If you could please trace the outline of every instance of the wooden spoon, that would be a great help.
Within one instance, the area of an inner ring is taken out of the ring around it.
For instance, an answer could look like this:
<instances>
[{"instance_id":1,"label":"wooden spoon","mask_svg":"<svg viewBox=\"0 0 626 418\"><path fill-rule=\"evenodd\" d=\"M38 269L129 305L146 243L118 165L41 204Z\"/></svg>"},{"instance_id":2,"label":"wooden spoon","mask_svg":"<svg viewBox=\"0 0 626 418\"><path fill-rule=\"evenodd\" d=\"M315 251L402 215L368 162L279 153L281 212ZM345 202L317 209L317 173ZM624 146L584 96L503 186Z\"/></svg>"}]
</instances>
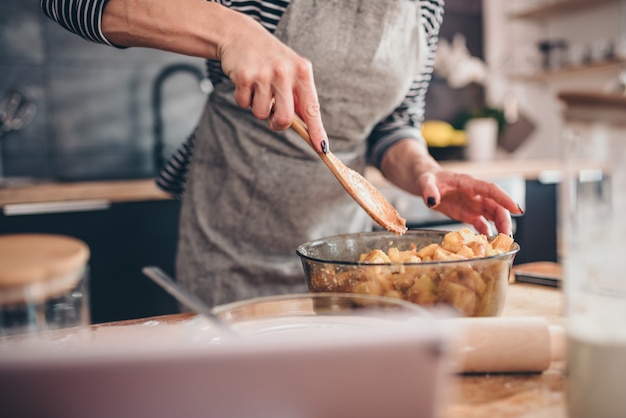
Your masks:
<instances>
[{"instance_id":1,"label":"wooden spoon","mask_svg":"<svg viewBox=\"0 0 626 418\"><path fill-rule=\"evenodd\" d=\"M332 152L328 151L327 153L317 152L319 156L346 190L363 209L380 225L389 231L393 232L398 235L404 234L407 230L406 221L377 189L366 179L357 172L343 164ZM302 120L297 115L292 123L292 127L313 149L314 147L307 128Z\"/></svg>"}]
</instances>

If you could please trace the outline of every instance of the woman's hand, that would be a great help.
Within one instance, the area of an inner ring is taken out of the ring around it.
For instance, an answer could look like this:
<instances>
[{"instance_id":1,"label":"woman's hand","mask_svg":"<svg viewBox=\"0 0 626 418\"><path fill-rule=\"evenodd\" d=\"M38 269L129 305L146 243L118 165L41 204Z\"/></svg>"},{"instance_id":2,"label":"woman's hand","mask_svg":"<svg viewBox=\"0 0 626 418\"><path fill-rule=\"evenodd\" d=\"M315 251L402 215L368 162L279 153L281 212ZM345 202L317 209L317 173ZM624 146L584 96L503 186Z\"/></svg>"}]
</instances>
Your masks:
<instances>
[{"instance_id":1,"label":"woman's hand","mask_svg":"<svg viewBox=\"0 0 626 418\"><path fill-rule=\"evenodd\" d=\"M510 213L523 214L521 208L499 187L493 183L477 179L467 174L460 174L444 170L432 171L427 171L418 176L417 181L418 186L421 191L421 195L427 205L451 218L474 226L476 230L483 234L490 235L488 220L495 224L498 231L509 235L513 232Z\"/></svg>"},{"instance_id":2,"label":"woman's hand","mask_svg":"<svg viewBox=\"0 0 626 418\"><path fill-rule=\"evenodd\" d=\"M425 145L413 139L409 139L400 142L390 149L382 161L381 168L384 175L397 186L416 195L421 196L427 206L442 213L455 220L472 225L479 233L490 235L488 220L494 223L498 231L510 235L512 231L511 213L521 215L524 211L502 189L495 184L481 180L466 174L461 174L442 169L440 165L429 155Z\"/></svg>"},{"instance_id":3,"label":"woman's hand","mask_svg":"<svg viewBox=\"0 0 626 418\"><path fill-rule=\"evenodd\" d=\"M218 58L221 62L223 70L235 84L235 101L243 108L251 107L253 114L258 118L263 120L268 119L269 127L274 130L284 130L290 127L296 112L306 123L312 140L317 151L323 151L328 142L322 123L320 109L310 61L300 56L277 39L251 18L241 15L242 20L247 20L247 29L242 31L243 24L230 36L226 36L218 46ZM326 145L322 146L322 141L326 141Z\"/></svg>"},{"instance_id":4,"label":"woman's hand","mask_svg":"<svg viewBox=\"0 0 626 418\"><path fill-rule=\"evenodd\" d=\"M166 1L150 0L109 0L105 8L102 20L102 30L107 39L115 45L131 47L147 47L192 56L221 61L223 70L235 84L235 97L237 104L245 108L250 107L257 119L268 120L270 129L281 130L289 128L296 112L306 123L315 148L321 152L329 143L322 123L311 63L290 49L249 16L229 9L214 2L191 0Z\"/></svg>"}]
</instances>

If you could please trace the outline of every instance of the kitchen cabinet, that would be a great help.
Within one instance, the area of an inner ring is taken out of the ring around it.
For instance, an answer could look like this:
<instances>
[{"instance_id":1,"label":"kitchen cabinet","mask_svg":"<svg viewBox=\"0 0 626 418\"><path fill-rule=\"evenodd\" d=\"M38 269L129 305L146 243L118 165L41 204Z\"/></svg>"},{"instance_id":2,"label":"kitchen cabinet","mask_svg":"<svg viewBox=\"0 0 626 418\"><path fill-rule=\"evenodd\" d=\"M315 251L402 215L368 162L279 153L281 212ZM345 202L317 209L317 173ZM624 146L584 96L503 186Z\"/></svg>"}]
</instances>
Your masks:
<instances>
[{"instance_id":1,"label":"kitchen cabinet","mask_svg":"<svg viewBox=\"0 0 626 418\"><path fill-rule=\"evenodd\" d=\"M172 297L142 274L141 268L147 265L156 265L173 275L176 248L180 202L175 200L163 199L125 202L89 201L82 200L59 202L50 206L55 211L46 211L37 203L18 206L20 210L8 210L17 206L5 206L5 211L0 214L0 233L49 233L67 235L83 240L90 248L90 298L92 322L96 323L139 318L179 312L178 306ZM29 207L37 210L28 211Z\"/></svg>"},{"instance_id":2,"label":"kitchen cabinet","mask_svg":"<svg viewBox=\"0 0 626 418\"><path fill-rule=\"evenodd\" d=\"M520 249L513 263L518 264L541 261L558 261L558 222L557 218L558 208L558 182L546 182L535 179L525 181L526 192L525 215L515 218L515 241L519 243Z\"/></svg>"}]
</instances>

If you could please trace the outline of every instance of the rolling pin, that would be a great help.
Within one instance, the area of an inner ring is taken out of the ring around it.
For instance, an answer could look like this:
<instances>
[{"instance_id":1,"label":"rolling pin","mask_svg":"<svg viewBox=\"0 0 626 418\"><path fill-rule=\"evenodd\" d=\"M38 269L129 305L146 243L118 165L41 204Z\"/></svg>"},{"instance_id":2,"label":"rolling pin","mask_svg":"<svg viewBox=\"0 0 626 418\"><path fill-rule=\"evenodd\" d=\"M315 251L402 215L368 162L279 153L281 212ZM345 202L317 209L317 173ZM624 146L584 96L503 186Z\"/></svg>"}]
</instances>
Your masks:
<instances>
[{"instance_id":1,"label":"rolling pin","mask_svg":"<svg viewBox=\"0 0 626 418\"><path fill-rule=\"evenodd\" d=\"M553 361L564 360L565 340L563 327L557 326L550 326L544 317L485 317L483 318L458 318L442 320L450 324L454 334L451 350L452 370L457 373L497 373L542 372L548 369Z\"/></svg>"}]
</instances>

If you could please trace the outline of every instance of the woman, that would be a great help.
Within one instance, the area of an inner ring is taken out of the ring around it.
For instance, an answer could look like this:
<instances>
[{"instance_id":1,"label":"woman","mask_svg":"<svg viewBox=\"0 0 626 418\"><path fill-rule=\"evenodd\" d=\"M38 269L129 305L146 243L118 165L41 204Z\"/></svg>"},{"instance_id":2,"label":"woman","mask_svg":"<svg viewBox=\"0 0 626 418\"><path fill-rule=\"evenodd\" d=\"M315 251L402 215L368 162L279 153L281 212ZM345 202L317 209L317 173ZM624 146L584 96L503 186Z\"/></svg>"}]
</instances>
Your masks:
<instances>
[{"instance_id":1,"label":"woman","mask_svg":"<svg viewBox=\"0 0 626 418\"><path fill-rule=\"evenodd\" d=\"M522 211L501 189L491 183L443 170L428 153L420 132L426 89L430 78L444 0L333 0L211 1L189 0L170 1L122 0L42 0L43 11L62 25L88 39L121 47L141 46L206 58L213 88L194 136L172 159L159 180L160 186L182 195L177 280L213 305L255 296L306 290L300 264L294 252L297 245L313 238L371 229L371 220L349 196L303 140L289 127L296 112L307 123L316 150L326 152L332 143L333 152L349 166L362 172L367 162L377 166L388 179L401 188L422 197L427 205L453 218L470 224L483 233L488 233L488 220L493 221L500 232L511 233L510 214Z\"/></svg>"}]
</instances>

